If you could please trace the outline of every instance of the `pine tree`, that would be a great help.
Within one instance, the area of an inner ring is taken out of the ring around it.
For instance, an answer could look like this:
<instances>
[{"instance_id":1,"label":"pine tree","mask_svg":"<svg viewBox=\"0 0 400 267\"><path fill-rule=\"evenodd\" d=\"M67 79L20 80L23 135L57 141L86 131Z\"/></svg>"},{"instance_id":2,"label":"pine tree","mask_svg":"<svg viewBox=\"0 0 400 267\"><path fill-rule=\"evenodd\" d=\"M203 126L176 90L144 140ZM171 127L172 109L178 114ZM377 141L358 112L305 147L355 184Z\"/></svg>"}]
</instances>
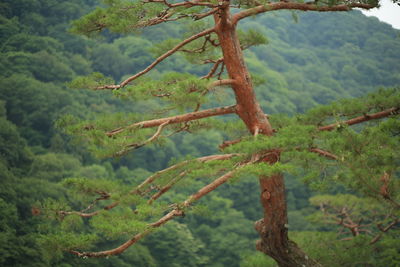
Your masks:
<instances>
[{"instance_id":1,"label":"pine tree","mask_svg":"<svg viewBox=\"0 0 400 267\"><path fill-rule=\"evenodd\" d=\"M382 90L359 99L338 102L327 106L315 108L304 115L289 117L265 114L256 99L252 78L245 64L242 51L250 46L265 43L266 39L255 31L241 32L236 29L241 20L263 13L279 10L291 10L324 12L333 11L348 11L354 8L370 9L379 5L375 0L347 1L334 0L325 2L281 1L272 2L261 0L237 1L187 1L147 0L143 1L107 0L103 5L74 23L73 32L91 36L106 30L119 33L137 32L144 28L166 23L189 23L188 36L183 41L167 40L153 49L159 55L148 67L118 83L98 73L76 79L70 87L98 90L110 90L119 97L145 101L156 98L161 109L156 113L138 114L112 114L94 121L79 121L75 118L66 117L58 123L70 133L80 136L98 155L118 157L152 143L159 143L172 135L185 131L191 132L208 127L229 131L242 125L239 138L224 142L220 147L222 154L184 160L150 176L134 189L128 190L105 181L93 181L81 179L68 179L63 183L90 197L98 196L86 209L79 211L49 203L53 210L62 209L55 214L65 221L75 222L83 218L90 218L92 227L107 236L130 233L133 237L116 248L98 252L81 252L83 247L96 238L91 234L67 233L52 240L74 254L83 257L105 257L121 253L155 229L190 210L193 203L233 178L243 176L259 176L260 196L263 209L263 218L254 224L261 238L257 243L257 249L270 256L281 266L321 266L307 255L288 237L288 225L283 172L298 172L308 181L318 183L322 173L327 173L335 179L352 188L397 208L399 204L395 193L398 183L395 179L399 153L394 148L399 145L398 134L400 124L396 117L400 109L400 89ZM154 78L149 74L160 63L179 53L194 63L211 65L209 72L201 77L185 73L168 73L159 78ZM165 194L179 181L196 177L209 177L213 180L183 201L157 204L156 200ZM213 91L232 89L235 105L214 108ZM240 122L235 124L232 116L225 120L216 120L212 117L236 114ZM102 202L107 203L95 211L88 211ZM368 126L349 127L368 121Z\"/></svg>"}]
</instances>

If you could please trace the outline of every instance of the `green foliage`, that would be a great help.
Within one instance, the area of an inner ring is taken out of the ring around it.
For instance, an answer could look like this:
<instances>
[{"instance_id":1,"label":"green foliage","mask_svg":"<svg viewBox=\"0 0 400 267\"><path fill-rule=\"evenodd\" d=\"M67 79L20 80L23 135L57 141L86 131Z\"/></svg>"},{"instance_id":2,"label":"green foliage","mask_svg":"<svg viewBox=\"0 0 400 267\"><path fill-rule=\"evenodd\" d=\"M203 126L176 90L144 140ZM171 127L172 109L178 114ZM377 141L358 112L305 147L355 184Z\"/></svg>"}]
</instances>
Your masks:
<instances>
[{"instance_id":1,"label":"green foliage","mask_svg":"<svg viewBox=\"0 0 400 267\"><path fill-rule=\"evenodd\" d=\"M257 253L250 254L245 256L240 263L240 267L263 267L270 266L268 267L276 266L276 265L275 261L264 254L260 252L255 252Z\"/></svg>"},{"instance_id":2,"label":"green foliage","mask_svg":"<svg viewBox=\"0 0 400 267\"><path fill-rule=\"evenodd\" d=\"M71 250L84 249L82 248L88 249L98 237L94 234L81 234L83 233L76 234L69 232L56 232L58 233L51 234L41 235L38 239L39 244L43 249L47 255L45 256L47 260L61 258L65 251Z\"/></svg>"},{"instance_id":3,"label":"green foliage","mask_svg":"<svg viewBox=\"0 0 400 267\"><path fill-rule=\"evenodd\" d=\"M187 225L176 222L172 222L166 226L149 236L144 243L147 245L152 246L152 253L159 266L189 266L210 265L209 258L202 253L205 247L203 242L195 237Z\"/></svg>"},{"instance_id":4,"label":"green foliage","mask_svg":"<svg viewBox=\"0 0 400 267\"><path fill-rule=\"evenodd\" d=\"M98 179L76 178L69 178L62 181L62 185L68 187L72 188L75 191L83 194L90 195L98 195L103 193L101 192L112 192L118 190L119 185L115 182L107 179Z\"/></svg>"},{"instance_id":5,"label":"green foliage","mask_svg":"<svg viewBox=\"0 0 400 267\"><path fill-rule=\"evenodd\" d=\"M277 133L272 139L245 137L242 143L232 146L231 152L243 152L246 156L223 162L196 163L191 158L216 153L217 144L248 135L242 122L207 120L189 124L187 130L194 134L180 133L114 161L104 162L94 159L85 151L87 142L73 147L65 135L56 131L66 126L66 132L81 135L84 140L92 139L92 149L102 156L114 154L127 145L144 141L154 134L154 130L131 128L114 139L105 136L103 132L145 119L177 114L169 108L182 112L195 109L198 103L206 107L213 106L217 101L207 104L211 97L224 104L234 99L223 87L210 90L208 81L195 82L195 75L207 75L210 65L190 67L184 59L200 64L206 58L217 59L222 55L208 41L204 51L193 56L184 52L157 66L146 79L115 93L120 99L98 92L64 90L64 82L76 78L69 86L77 88L92 88L113 83L143 69L154 60L152 56L164 53L184 38L209 26L203 21L192 23L192 15L205 9L197 7L178 9L172 17L185 16L184 25L171 23L146 29L141 37L122 37L103 30L103 38L92 41L65 33L68 22L91 10L91 14L73 23L73 31L92 36L106 26L113 32L125 33L135 31L150 24L149 18L156 16L162 11L155 4L127 1L105 1L96 10L97 1L19 0L5 0L0 5L1 74L0 93L0 207L2 211L0 218L0 266L133 266L239 266L274 265L259 255L252 254L256 237L252 224L259 216L259 190L256 179L245 179L251 175L289 171L294 174L287 178L290 229L315 231L296 233L295 240L326 266L353 265L396 266L399 260L399 230L391 229L374 246L367 246L371 236L360 236L348 242L342 240L334 232L318 232L314 229L334 231L315 216L319 223L305 221L305 216L316 211L305 202L312 194L300 184L299 179L336 196L316 196L310 199L314 203L324 201L337 206L353 202L355 215L375 219L370 213L388 210L391 205L377 192L369 188L381 188L382 172L392 175L388 185L389 197L398 202L398 119L392 118L353 129L342 125L332 132L318 133L312 124L323 125L399 106L399 88L384 90L362 98L343 101L315 109L303 116L289 117L275 113L295 114L318 104L325 104L339 98L362 95L379 86L391 87L399 84L400 76L395 70L400 67L396 50L399 44L395 31L388 26L364 17L357 11L350 14L298 14L301 23L292 24L291 13L280 12L275 16L264 16L244 23L240 36L242 48L256 45L245 51L246 58L264 110L268 112ZM244 168L240 178L208 196L198 206L188 210L184 221L174 222L127 251L121 256L108 259L76 259L64 252L69 249L89 250L94 243L98 249L108 249L125 241L172 207L165 203L179 202L244 159L272 148L282 149L281 164L274 167L261 163L254 168ZM174 162L171 158L181 159L183 155L190 155L187 163L172 171L159 176L154 185L164 187L181 173L187 170L176 190L163 195L161 205L147 205L147 198L157 191L150 190L145 197L125 194L150 175ZM92 220L73 215L62 217L57 211L85 210L89 212L100 210L100 214ZM315 145L339 156L341 160L335 163L307 150ZM206 39L202 38L184 47L189 50L201 49ZM165 135L181 129L186 125L166 126ZM106 212L101 209L115 201L121 204L114 210ZM52 124L61 114L74 114L58 121L60 128L55 130ZM357 196L335 194L350 189L357 192ZM251 1L234 1L243 6L252 6ZM69 192L56 183L63 178ZM110 199L95 201L105 193L110 195ZM105 235L112 240L106 243L98 240ZM152 100L154 94L170 94ZM104 146L110 146L110 150L97 150ZM110 113L102 117L97 114L102 112ZM95 228L95 235L87 233ZM268 47L264 36L269 36ZM136 100L132 104L123 100Z\"/></svg>"},{"instance_id":6,"label":"green foliage","mask_svg":"<svg viewBox=\"0 0 400 267\"><path fill-rule=\"evenodd\" d=\"M21 171L26 172L28 168L32 161L32 154L26 146L26 141L22 138L20 136L15 125L6 120L4 117L0 117L0 155L2 156L0 160L2 162L6 165L18 172Z\"/></svg>"},{"instance_id":7,"label":"green foliage","mask_svg":"<svg viewBox=\"0 0 400 267\"><path fill-rule=\"evenodd\" d=\"M81 167L81 163L75 158L70 155L66 154L59 154L50 153L46 154L40 155L35 156L30 169L29 175L45 180L56 182L58 182L65 178L69 177L74 174L75 171Z\"/></svg>"},{"instance_id":8,"label":"green foliage","mask_svg":"<svg viewBox=\"0 0 400 267\"><path fill-rule=\"evenodd\" d=\"M188 108L194 108L198 104L203 104L205 101L204 93L206 93L208 89L207 85L209 81L199 81L197 76L186 73L180 73L173 72L164 74L160 80L143 79L135 83L134 86L129 86L121 90L115 91L116 96L124 98L129 98L135 100L145 100L157 97L166 102L167 106L162 108L169 109L176 109L182 111Z\"/></svg>"},{"instance_id":9,"label":"green foliage","mask_svg":"<svg viewBox=\"0 0 400 267\"><path fill-rule=\"evenodd\" d=\"M71 32L76 33L84 34L88 36L101 32L106 27L112 31L122 33L132 32L138 28L146 26L147 20L156 16L162 11L163 7L156 3L152 4L152 3L145 5L139 1L135 2L120 0L105 0L104 3L107 8L97 8L93 11L79 20L74 21Z\"/></svg>"},{"instance_id":10,"label":"green foliage","mask_svg":"<svg viewBox=\"0 0 400 267\"><path fill-rule=\"evenodd\" d=\"M113 211L112 213L108 212L103 212L97 216L90 220L90 224L98 235L100 234L108 239L113 240L127 236L125 235L131 236L144 231L147 227L147 223L141 220L138 220L137 216L133 213L131 209L128 208L124 210ZM142 210L139 211L142 212Z\"/></svg>"},{"instance_id":11,"label":"green foliage","mask_svg":"<svg viewBox=\"0 0 400 267\"><path fill-rule=\"evenodd\" d=\"M252 29L249 30L245 32L243 31L238 31L238 35L242 48L242 49L246 49L252 46L263 45L268 44L268 40L264 35L259 32Z\"/></svg>"},{"instance_id":12,"label":"green foliage","mask_svg":"<svg viewBox=\"0 0 400 267\"><path fill-rule=\"evenodd\" d=\"M400 100L400 89L398 87L390 89L383 89L383 88L359 98L347 99L343 99L325 106L319 106L310 110L304 115L299 118L306 123L311 123L320 125L323 123L329 123L333 120L331 118L345 120L349 116L357 116L384 110L390 108L395 108L399 106Z\"/></svg>"},{"instance_id":13,"label":"green foliage","mask_svg":"<svg viewBox=\"0 0 400 267\"><path fill-rule=\"evenodd\" d=\"M89 76L84 76L76 78L75 80L70 83L69 82L69 87L76 89L87 89L87 88L91 89L95 89L102 86L112 84L114 83L112 79L104 77L104 75L100 73L94 72L96 73L93 73Z\"/></svg>"},{"instance_id":14,"label":"green foliage","mask_svg":"<svg viewBox=\"0 0 400 267\"><path fill-rule=\"evenodd\" d=\"M362 236L346 241L336 239L338 234L330 232L302 232L300 233L293 233L292 236L298 245L305 248L309 256L317 260L322 264L329 266L346 266L371 265L373 266L383 264L396 265L397 258L395 250L398 250L398 244L392 243L394 238L398 237L398 233L393 233L384 237L386 238L372 246L368 245L366 238ZM389 246L393 244L393 248Z\"/></svg>"}]
</instances>

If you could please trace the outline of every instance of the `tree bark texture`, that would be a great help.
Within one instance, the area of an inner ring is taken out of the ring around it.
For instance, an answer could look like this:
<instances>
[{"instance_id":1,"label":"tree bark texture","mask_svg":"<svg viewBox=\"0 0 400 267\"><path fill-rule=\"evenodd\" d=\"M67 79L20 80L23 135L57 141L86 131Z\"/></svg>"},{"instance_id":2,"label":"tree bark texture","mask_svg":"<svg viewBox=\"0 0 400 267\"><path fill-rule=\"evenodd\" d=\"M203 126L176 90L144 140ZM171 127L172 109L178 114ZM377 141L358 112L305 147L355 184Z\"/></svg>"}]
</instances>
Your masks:
<instances>
[{"instance_id":1,"label":"tree bark texture","mask_svg":"<svg viewBox=\"0 0 400 267\"><path fill-rule=\"evenodd\" d=\"M259 233L261 238L256 245L257 249L275 259L279 266L320 266L318 263L310 259L299 249L295 243L289 240L287 227L288 223L286 206L284 178L282 174L278 174L271 177L259 177L261 191L261 195L260 199L263 207L264 218L256 222L255 227ZM232 17L229 10L229 4L213 17L216 23L215 32L218 36L229 78L233 80L232 87L234 91L236 99L236 112L253 135L261 134L271 136L273 135L273 130L266 115L262 110L256 99L255 94L250 76L246 66L236 31L236 23L232 23ZM273 164L279 161L279 150L276 153L272 153L264 159L268 164Z\"/></svg>"}]
</instances>

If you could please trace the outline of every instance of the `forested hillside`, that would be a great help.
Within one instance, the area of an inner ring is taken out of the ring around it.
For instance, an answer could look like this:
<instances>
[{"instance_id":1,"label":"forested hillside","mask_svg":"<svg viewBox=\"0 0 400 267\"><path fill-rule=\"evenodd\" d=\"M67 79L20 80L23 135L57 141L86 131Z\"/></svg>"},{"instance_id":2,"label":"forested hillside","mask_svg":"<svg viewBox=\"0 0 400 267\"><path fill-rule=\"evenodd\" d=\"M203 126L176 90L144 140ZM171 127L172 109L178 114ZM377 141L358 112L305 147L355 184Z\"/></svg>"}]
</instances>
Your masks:
<instances>
[{"instance_id":1,"label":"forested hillside","mask_svg":"<svg viewBox=\"0 0 400 267\"><path fill-rule=\"evenodd\" d=\"M64 252L63 248L74 244L76 235L67 236L66 231L85 223L67 216L59 228L51 218L57 216L43 210L43 206L56 208L77 207L88 201L67 190L71 179L90 178L93 184L107 185L107 181L118 182L122 188L129 188L153 172L166 168L168 164L184 157L197 157L215 153L227 136L217 130L202 129L195 135L183 132L162 143L144 147L117 159L94 156L89 145L70 136L60 128L71 117L86 120L117 114L121 117L130 112L146 113L160 103L154 99L139 103L131 100L135 97L108 92L73 89L71 80L98 71L118 81L143 69L150 64L165 46L164 40L184 36L188 29L185 25L175 23L157 26L134 34L122 35L107 32L92 39L71 33L72 22L97 7L99 1L23 0L3 0L0 4L0 76L0 207L0 266L274 266L273 262L254 250L257 233L253 228L254 221L260 218L259 187L255 179L238 179L205 197L191 213L167 225L120 255L104 259L82 259ZM392 95L398 95L400 83L400 32L374 18L365 17L359 10L344 13L332 14L279 12L260 16L243 23L243 30L253 30L265 35L265 43L245 50L246 62L257 84L256 89L263 110L269 114L282 114L282 121L322 104L328 104L338 99L360 97L383 88L391 88ZM371 233L344 242L337 234L337 228L319 213L321 198L333 214L336 208L349 201L353 202L357 221L365 215L373 217L383 209L374 201L361 194L339 185L310 182L300 175L290 174L286 180L290 230L294 231L293 238L306 249L308 253L327 266L397 266L400 262L400 230L395 226L370 245ZM151 71L150 76L156 78L173 71L206 75L210 66L206 64L193 65L180 53ZM200 179L179 187L174 192L174 198L178 199L204 181ZM110 235L111 241L99 244L104 250L126 238L122 235ZM214 101L233 99L233 95L223 90L215 93ZM85 233L84 238L88 242L97 239L96 235ZM160 44L158 49L149 49L153 44ZM110 218L109 228L116 223ZM375 97L384 97L385 91ZM369 218L366 225L375 221Z\"/></svg>"}]
</instances>

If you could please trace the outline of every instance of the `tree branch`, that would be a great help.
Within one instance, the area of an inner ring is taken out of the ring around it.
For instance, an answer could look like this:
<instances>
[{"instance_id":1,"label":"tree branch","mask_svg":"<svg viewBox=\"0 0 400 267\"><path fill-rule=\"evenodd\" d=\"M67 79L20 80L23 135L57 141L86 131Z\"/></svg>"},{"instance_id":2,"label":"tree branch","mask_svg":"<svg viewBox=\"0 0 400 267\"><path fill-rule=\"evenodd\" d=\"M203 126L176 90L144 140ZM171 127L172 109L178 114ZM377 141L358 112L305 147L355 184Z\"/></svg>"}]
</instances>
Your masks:
<instances>
[{"instance_id":1,"label":"tree branch","mask_svg":"<svg viewBox=\"0 0 400 267\"><path fill-rule=\"evenodd\" d=\"M183 171L176 177L171 180L163 187L156 193L149 198L148 204L151 204L160 197L164 194L170 189L184 177L187 173L187 171Z\"/></svg>"},{"instance_id":2,"label":"tree branch","mask_svg":"<svg viewBox=\"0 0 400 267\"><path fill-rule=\"evenodd\" d=\"M373 238L370 242L369 244L374 244L379 241L383 234L384 233L388 231L389 230L393 227L400 222L400 219L396 218L398 219L396 219L384 228L382 230L378 225L378 229L380 229L383 233L380 233Z\"/></svg>"},{"instance_id":3,"label":"tree branch","mask_svg":"<svg viewBox=\"0 0 400 267\"><path fill-rule=\"evenodd\" d=\"M89 218L94 216L100 213L102 211L100 210L89 213L74 211L59 211L58 214L62 216L73 215L77 215L84 218ZM102 210L109 210L119 205L119 202L117 201L103 208Z\"/></svg>"},{"instance_id":4,"label":"tree branch","mask_svg":"<svg viewBox=\"0 0 400 267\"><path fill-rule=\"evenodd\" d=\"M340 158L336 155L327 151L317 148L310 148L309 151L312 152L313 152L330 159L337 160ZM222 150L223 150L227 147L238 143L241 142L241 139L238 139L234 140L225 141L218 147ZM282 152L284 152L284 150L279 151Z\"/></svg>"},{"instance_id":5,"label":"tree branch","mask_svg":"<svg viewBox=\"0 0 400 267\"><path fill-rule=\"evenodd\" d=\"M212 68L211 69L208 74L200 78L203 79L208 79L214 76L215 73L218 67L222 62L223 64L224 59L222 58L219 59L212 63L214 63L214 64Z\"/></svg>"},{"instance_id":6,"label":"tree branch","mask_svg":"<svg viewBox=\"0 0 400 267\"><path fill-rule=\"evenodd\" d=\"M164 173L178 168L181 167L190 162L194 160L185 160L187 161L184 161L169 167L169 168L162 170L149 177L138 186L132 191L131 190L131 194L140 194L142 189L147 185L150 184L155 181L158 177ZM226 160L236 156L240 156L242 154L234 153L232 154L214 155L202 157L201 158L193 159L200 162L206 162L214 160Z\"/></svg>"},{"instance_id":7,"label":"tree branch","mask_svg":"<svg viewBox=\"0 0 400 267\"><path fill-rule=\"evenodd\" d=\"M275 2L273 3L269 3L264 5L260 5L240 12L234 15L232 21L235 24L240 20L244 18L258 14L276 10L283 10L281 9L290 10L315 11L321 12L336 11L348 11L354 8L370 9L376 7L376 5L372 5L359 3L346 4L331 6L321 6L313 4L302 3L294 2Z\"/></svg>"},{"instance_id":8,"label":"tree branch","mask_svg":"<svg viewBox=\"0 0 400 267\"><path fill-rule=\"evenodd\" d=\"M214 8L218 7L218 5L209 2L195 1L187 1L175 3L172 4L168 2L165 0L147 0L143 3L162 3L169 7L170 8L180 7L184 6L185 7L202 6Z\"/></svg>"},{"instance_id":9,"label":"tree branch","mask_svg":"<svg viewBox=\"0 0 400 267\"><path fill-rule=\"evenodd\" d=\"M159 126L165 122L169 122L169 124L173 124L190 121L220 115L236 113L236 106L234 105L232 106L222 107L194 112L184 114L165 118L151 120L139 122L129 125L125 127L121 127L110 131L105 134L110 137L122 132L125 130L135 128L135 127L142 128L149 128Z\"/></svg>"},{"instance_id":10,"label":"tree branch","mask_svg":"<svg viewBox=\"0 0 400 267\"><path fill-rule=\"evenodd\" d=\"M174 165L167 168L156 173L149 177L143 182L133 190L128 193L131 194L142 194L142 190L145 186L150 184L153 182L164 173L179 168L192 161L206 162L216 160L227 160L232 158L243 154L233 153L232 154L212 155L199 158L191 160L187 160ZM95 216L101 212L100 210L89 213L83 211L79 212L80 211L59 211L58 214L62 216L72 215L76 215L85 218L89 218ZM101 210L110 210L119 205L119 200L105 207ZM169 190L169 188L166 190L165 191Z\"/></svg>"},{"instance_id":11,"label":"tree branch","mask_svg":"<svg viewBox=\"0 0 400 267\"><path fill-rule=\"evenodd\" d=\"M169 124L170 121L165 121L164 123L160 124L157 130L153 136L141 143L136 143L128 145L122 150L116 153L115 156L120 156L128 152L128 151L142 147L150 143L159 137L164 127Z\"/></svg>"},{"instance_id":12,"label":"tree branch","mask_svg":"<svg viewBox=\"0 0 400 267\"><path fill-rule=\"evenodd\" d=\"M183 202L177 206L171 211L165 215L157 221L148 225L148 228L144 232L137 234L129 240L120 246L116 248L109 250L97 252L81 252L70 250L69 252L80 257L93 257L97 258L101 257L105 257L119 254L123 252L132 245L150 233L154 229L159 227L166 223L175 217L184 215L183 209L188 207L195 201L214 190L226 182L233 177L237 170L254 162L255 161L250 161L239 166L216 179L214 181L200 189L199 191L192 195Z\"/></svg>"},{"instance_id":13,"label":"tree branch","mask_svg":"<svg viewBox=\"0 0 400 267\"><path fill-rule=\"evenodd\" d=\"M324 126L317 128L321 131L330 131L335 129L344 124L349 126L371 120L376 119L378 119L398 114L400 110L400 108L398 107L394 107L383 111L371 114L366 114L346 121L334 123L329 125Z\"/></svg>"},{"instance_id":14,"label":"tree branch","mask_svg":"<svg viewBox=\"0 0 400 267\"><path fill-rule=\"evenodd\" d=\"M181 42L173 48L159 57L151 64L148 67L134 75L128 78L121 83L117 85L108 85L97 87L96 90L111 89L119 89L125 86L131 82L132 81L145 74L155 67L158 64L168 57L175 53L176 52L182 47L187 44L201 37L211 33L215 30L214 28L210 28L206 30L205 30L190 37Z\"/></svg>"},{"instance_id":15,"label":"tree branch","mask_svg":"<svg viewBox=\"0 0 400 267\"><path fill-rule=\"evenodd\" d=\"M310 152L313 152L330 159L337 160L339 159L339 157L327 151L317 148L312 148L311 147Z\"/></svg>"},{"instance_id":16,"label":"tree branch","mask_svg":"<svg viewBox=\"0 0 400 267\"><path fill-rule=\"evenodd\" d=\"M210 11L204 13L200 13L192 15L192 18L195 20L199 20L209 16L217 12L218 10L218 8L216 8L209 10Z\"/></svg>"}]
</instances>

